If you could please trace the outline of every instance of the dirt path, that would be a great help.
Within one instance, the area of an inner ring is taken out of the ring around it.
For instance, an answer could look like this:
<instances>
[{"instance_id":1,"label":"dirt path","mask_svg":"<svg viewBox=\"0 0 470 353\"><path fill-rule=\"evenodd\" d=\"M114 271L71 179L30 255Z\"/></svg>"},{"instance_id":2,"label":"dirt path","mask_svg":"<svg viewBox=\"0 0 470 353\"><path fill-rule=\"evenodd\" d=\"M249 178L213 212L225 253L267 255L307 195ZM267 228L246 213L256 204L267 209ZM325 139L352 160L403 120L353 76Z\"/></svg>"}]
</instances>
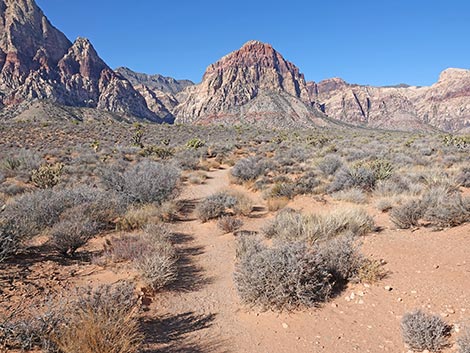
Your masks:
<instances>
[{"instance_id":1,"label":"dirt path","mask_svg":"<svg viewBox=\"0 0 470 353\"><path fill-rule=\"evenodd\" d=\"M359 284L350 285L344 294L319 308L295 313L260 313L249 311L240 304L233 281L235 261L235 237L231 234L222 234L214 222L201 223L192 212L188 212L188 219L176 225L178 244L182 258L181 265L182 275L177 285L169 292L159 295L150 306L147 318L158 317L154 326L150 326L160 339L151 343L160 347L147 352L267 352L271 353L292 352L327 352L331 353L368 352L408 352L402 343L399 325L401 315L407 311L420 307L435 313L441 313L449 323L461 325L470 317L470 305L467 295L469 286L470 268L467 257L470 246L470 224L443 232L432 232L426 229L415 232L389 230L388 218L375 213L377 222L386 229L382 232L364 238L363 253L376 259L383 258L387 263L386 268L390 273L389 277L378 285L366 286ZM192 186L183 191L181 199L189 200L194 206L200 199L226 188L234 188L229 182L227 169L208 172L209 178L205 184ZM308 212L322 209L326 206L306 197L295 201L292 206L304 209ZM267 220L263 216L245 220L244 229L259 230ZM245 190L260 204L260 197ZM385 285L393 286L391 292L384 289Z\"/></svg>"}]
</instances>

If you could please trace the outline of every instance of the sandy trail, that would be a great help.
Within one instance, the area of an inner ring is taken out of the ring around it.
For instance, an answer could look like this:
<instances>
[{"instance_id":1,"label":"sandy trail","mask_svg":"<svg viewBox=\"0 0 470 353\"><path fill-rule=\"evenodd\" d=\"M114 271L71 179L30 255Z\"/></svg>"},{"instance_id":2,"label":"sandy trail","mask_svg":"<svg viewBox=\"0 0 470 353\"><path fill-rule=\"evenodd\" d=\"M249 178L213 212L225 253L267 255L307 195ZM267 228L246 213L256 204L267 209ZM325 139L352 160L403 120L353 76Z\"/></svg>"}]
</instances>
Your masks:
<instances>
[{"instance_id":1,"label":"sandy trail","mask_svg":"<svg viewBox=\"0 0 470 353\"><path fill-rule=\"evenodd\" d=\"M462 325L470 316L470 303L467 295L470 284L470 264L467 260L470 246L470 224L442 232L433 232L428 229L422 229L415 232L390 230L388 218L375 211L376 222L385 230L363 238L363 253L376 259L385 259L389 277L376 285L351 284L343 294L318 308L294 313L279 313L250 311L241 305L233 281L233 275L235 263L235 237L231 234L222 234L214 222L201 223L190 209L186 219L175 226L178 234L178 247L182 256L182 275L177 285L168 292L160 294L149 307L148 318L159 318L151 328L161 339L156 342L159 348L147 352L270 352L274 353L289 352L408 352L401 339L399 321L404 312L420 307L437 314L442 313L448 323ZM205 184L186 188L180 198L188 201L194 206L200 199L226 188L243 188L229 184L228 169L208 172L209 178ZM291 204L308 212L322 210L326 206L307 197L301 197ZM268 218L264 216L246 219L243 229L259 230ZM262 206L260 196L246 190L255 201L256 206ZM390 292L383 288L388 284L393 288ZM354 292L354 298L346 300ZM327 207L336 207L334 202Z\"/></svg>"}]
</instances>

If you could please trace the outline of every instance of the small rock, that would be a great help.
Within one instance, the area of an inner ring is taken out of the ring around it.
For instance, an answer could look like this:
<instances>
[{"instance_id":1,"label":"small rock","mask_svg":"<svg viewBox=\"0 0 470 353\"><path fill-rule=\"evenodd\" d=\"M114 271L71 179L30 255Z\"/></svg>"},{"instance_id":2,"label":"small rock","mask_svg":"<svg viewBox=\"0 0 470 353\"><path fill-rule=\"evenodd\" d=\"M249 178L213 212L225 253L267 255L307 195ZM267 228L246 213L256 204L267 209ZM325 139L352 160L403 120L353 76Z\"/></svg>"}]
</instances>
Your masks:
<instances>
[{"instance_id":1,"label":"small rock","mask_svg":"<svg viewBox=\"0 0 470 353\"><path fill-rule=\"evenodd\" d=\"M398 302L402 302L404 300L402 298L398 298L397 300Z\"/></svg>"},{"instance_id":2,"label":"small rock","mask_svg":"<svg viewBox=\"0 0 470 353\"><path fill-rule=\"evenodd\" d=\"M287 329L289 327L287 323L282 323L282 327L285 329Z\"/></svg>"},{"instance_id":3,"label":"small rock","mask_svg":"<svg viewBox=\"0 0 470 353\"><path fill-rule=\"evenodd\" d=\"M451 314L454 314L455 312L455 310L451 308L448 308L446 311Z\"/></svg>"},{"instance_id":4,"label":"small rock","mask_svg":"<svg viewBox=\"0 0 470 353\"><path fill-rule=\"evenodd\" d=\"M370 284L365 283L362 285L366 288L370 288Z\"/></svg>"},{"instance_id":5,"label":"small rock","mask_svg":"<svg viewBox=\"0 0 470 353\"><path fill-rule=\"evenodd\" d=\"M436 269L438 269L440 266L437 264L435 264L434 267Z\"/></svg>"},{"instance_id":6,"label":"small rock","mask_svg":"<svg viewBox=\"0 0 470 353\"><path fill-rule=\"evenodd\" d=\"M351 300L355 298L355 294L353 291L350 295L350 298Z\"/></svg>"},{"instance_id":7,"label":"small rock","mask_svg":"<svg viewBox=\"0 0 470 353\"><path fill-rule=\"evenodd\" d=\"M358 291L357 294L358 296L362 297L366 294L362 291Z\"/></svg>"},{"instance_id":8,"label":"small rock","mask_svg":"<svg viewBox=\"0 0 470 353\"><path fill-rule=\"evenodd\" d=\"M358 302L358 304L362 304L360 305L364 304L364 302L361 298Z\"/></svg>"},{"instance_id":9,"label":"small rock","mask_svg":"<svg viewBox=\"0 0 470 353\"><path fill-rule=\"evenodd\" d=\"M384 289L388 291L392 291L393 288L390 286L385 286Z\"/></svg>"},{"instance_id":10,"label":"small rock","mask_svg":"<svg viewBox=\"0 0 470 353\"><path fill-rule=\"evenodd\" d=\"M332 302L331 307L336 308L338 307L338 304L334 303L333 304Z\"/></svg>"}]
</instances>

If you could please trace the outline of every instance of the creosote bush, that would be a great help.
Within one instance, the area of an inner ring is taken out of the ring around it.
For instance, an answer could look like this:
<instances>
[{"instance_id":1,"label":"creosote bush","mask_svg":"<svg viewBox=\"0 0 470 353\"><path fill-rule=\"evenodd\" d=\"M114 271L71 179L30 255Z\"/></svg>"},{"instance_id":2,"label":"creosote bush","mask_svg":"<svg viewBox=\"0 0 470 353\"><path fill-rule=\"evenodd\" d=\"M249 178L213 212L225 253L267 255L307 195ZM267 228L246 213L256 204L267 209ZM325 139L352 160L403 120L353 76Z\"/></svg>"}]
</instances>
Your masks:
<instances>
[{"instance_id":1,"label":"creosote bush","mask_svg":"<svg viewBox=\"0 0 470 353\"><path fill-rule=\"evenodd\" d=\"M51 230L51 242L55 249L61 254L65 256L74 256L76 250L86 244L93 236L97 234L99 227L97 223L86 216L82 207L78 206L63 213L60 220L56 223L54 225Z\"/></svg>"},{"instance_id":2,"label":"creosote bush","mask_svg":"<svg viewBox=\"0 0 470 353\"><path fill-rule=\"evenodd\" d=\"M419 351L428 350L432 352L438 352L448 344L447 338L450 333L450 328L439 316L435 315L427 314L420 310L416 310L405 314L401 321L401 328L404 342L414 351Z\"/></svg>"},{"instance_id":3,"label":"creosote bush","mask_svg":"<svg viewBox=\"0 0 470 353\"><path fill-rule=\"evenodd\" d=\"M330 241L325 242L318 246L312 248L301 242L282 242L273 247L268 247L253 235L241 236L237 249L238 260L234 276L236 287L241 298L244 303L251 306L257 306L265 310L290 310L302 307L312 307L326 300L343 286L351 277L355 275L362 258L358 253L351 237L343 237Z\"/></svg>"},{"instance_id":4,"label":"creosote bush","mask_svg":"<svg viewBox=\"0 0 470 353\"><path fill-rule=\"evenodd\" d=\"M131 235L124 235L118 238L112 238L107 244L105 255L116 262L126 261L130 261L135 269L139 271L149 287L156 291L161 289L176 280L178 272L177 265L178 258L176 250L170 240L170 233L166 227L160 224L153 224L146 227L143 232Z\"/></svg>"},{"instance_id":5,"label":"creosote bush","mask_svg":"<svg viewBox=\"0 0 470 353\"><path fill-rule=\"evenodd\" d=\"M250 157L243 159L239 160L233 167L231 171L232 176L238 180L243 182L251 180L254 180L265 173L269 168L269 163L265 160L255 157Z\"/></svg>"},{"instance_id":6,"label":"creosote bush","mask_svg":"<svg viewBox=\"0 0 470 353\"><path fill-rule=\"evenodd\" d=\"M230 212L246 216L250 214L252 210L253 204L250 198L242 193L234 191L222 191L206 197L198 206L196 210L199 219L203 222L207 222L208 220L218 218Z\"/></svg>"},{"instance_id":7,"label":"creosote bush","mask_svg":"<svg viewBox=\"0 0 470 353\"><path fill-rule=\"evenodd\" d=\"M124 172L120 172L114 168L105 169L102 173L102 178L104 183L107 187L115 192L128 204L144 204L153 203L160 204L171 197L175 192L180 176L180 171L173 166L145 160L133 166Z\"/></svg>"},{"instance_id":8,"label":"creosote bush","mask_svg":"<svg viewBox=\"0 0 470 353\"><path fill-rule=\"evenodd\" d=\"M423 214L423 210L420 200L412 199L407 201L400 205L393 207L390 212L390 219L398 228L403 229L408 229L414 227L418 225L419 221Z\"/></svg>"}]
</instances>

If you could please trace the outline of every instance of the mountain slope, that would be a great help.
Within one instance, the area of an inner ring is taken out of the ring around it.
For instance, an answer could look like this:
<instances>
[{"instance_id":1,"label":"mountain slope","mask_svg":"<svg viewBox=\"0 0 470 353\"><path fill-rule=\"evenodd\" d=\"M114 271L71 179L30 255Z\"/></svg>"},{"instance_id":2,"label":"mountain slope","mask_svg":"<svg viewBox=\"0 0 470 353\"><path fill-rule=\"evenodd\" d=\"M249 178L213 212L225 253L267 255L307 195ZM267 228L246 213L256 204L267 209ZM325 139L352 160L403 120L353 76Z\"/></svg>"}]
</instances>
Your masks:
<instances>
[{"instance_id":1,"label":"mountain slope","mask_svg":"<svg viewBox=\"0 0 470 353\"><path fill-rule=\"evenodd\" d=\"M317 83L311 82L307 83L310 97L322 104L323 111L330 117L353 124L375 128L426 131L433 127L441 130L455 132L466 130L470 127L470 71L461 69L449 69L442 72L437 83L428 87L417 87L402 85L394 87L375 87L350 84L339 78L328 79Z\"/></svg>"},{"instance_id":2,"label":"mountain slope","mask_svg":"<svg viewBox=\"0 0 470 353\"><path fill-rule=\"evenodd\" d=\"M21 110L22 104L41 99L46 99L62 104L79 107L91 107L118 113L131 115L154 121L160 121L159 117L147 107L145 100L126 79L109 68L98 55L88 39L79 38L72 44L60 31L53 27L33 0L0 0L0 101L2 106L6 106L13 112Z\"/></svg>"},{"instance_id":3,"label":"mountain slope","mask_svg":"<svg viewBox=\"0 0 470 353\"><path fill-rule=\"evenodd\" d=\"M321 118L322 115L311 102L304 77L296 66L284 59L271 45L251 40L240 49L227 55L208 67L200 84L187 88L176 96L180 103L174 110L177 121L188 123L201 123L216 122L231 123L248 122L276 126L325 125L329 124Z\"/></svg>"}]
</instances>

